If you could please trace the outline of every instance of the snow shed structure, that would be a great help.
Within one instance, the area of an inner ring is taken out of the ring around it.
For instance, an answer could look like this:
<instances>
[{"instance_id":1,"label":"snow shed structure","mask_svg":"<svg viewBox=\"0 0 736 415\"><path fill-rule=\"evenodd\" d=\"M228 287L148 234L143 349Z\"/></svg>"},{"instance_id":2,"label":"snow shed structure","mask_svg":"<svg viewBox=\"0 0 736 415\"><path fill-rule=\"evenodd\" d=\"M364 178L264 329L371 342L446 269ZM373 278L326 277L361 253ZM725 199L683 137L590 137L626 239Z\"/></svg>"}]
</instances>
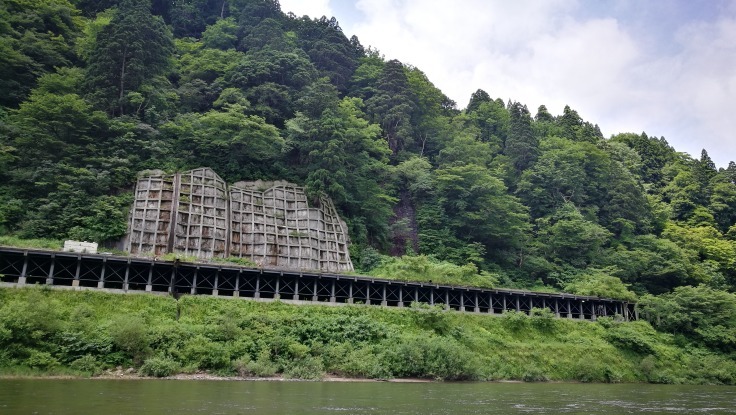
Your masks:
<instances>
[{"instance_id":1,"label":"snow shed structure","mask_svg":"<svg viewBox=\"0 0 736 415\"><path fill-rule=\"evenodd\" d=\"M304 188L284 181L268 182L239 182L229 186L210 168L201 168L170 175L160 171L143 172L136 185L134 201L130 217L126 247L131 254L159 256L168 253L175 253L202 259L234 257L247 259L262 267L301 270L319 270L337 272L354 270L348 252L348 235L346 226L329 198L321 197L315 206L310 206Z\"/></svg>"}]
</instances>

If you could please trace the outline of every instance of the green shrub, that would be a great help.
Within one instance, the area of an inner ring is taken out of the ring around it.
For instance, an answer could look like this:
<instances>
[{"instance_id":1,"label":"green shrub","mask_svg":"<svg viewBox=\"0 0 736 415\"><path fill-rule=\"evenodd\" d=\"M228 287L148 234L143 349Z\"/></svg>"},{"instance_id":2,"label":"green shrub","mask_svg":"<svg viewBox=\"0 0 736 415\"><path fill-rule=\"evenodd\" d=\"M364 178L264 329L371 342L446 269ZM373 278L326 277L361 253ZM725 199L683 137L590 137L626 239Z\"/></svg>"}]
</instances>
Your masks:
<instances>
[{"instance_id":1,"label":"green shrub","mask_svg":"<svg viewBox=\"0 0 736 415\"><path fill-rule=\"evenodd\" d=\"M503 326L512 331L520 331L527 328L529 323L529 319L528 315L523 312L511 311L507 311L502 314L501 318Z\"/></svg>"},{"instance_id":2,"label":"green shrub","mask_svg":"<svg viewBox=\"0 0 736 415\"><path fill-rule=\"evenodd\" d=\"M150 339L148 327L145 322L141 317L128 315L123 315L114 319L108 330L109 334L114 345L119 349L124 352L138 364L150 353Z\"/></svg>"},{"instance_id":3,"label":"green shrub","mask_svg":"<svg viewBox=\"0 0 736 415\"><path fill-rule=\"evenodd\" d=\"M57 339L59 346L59 352L61 360L65 362L70 362L87 355L94 356L110 356L113 348L112 339L103 333L86 333L65 331L60 334Z\"/></svg>"},{"instance_id":4,"label":"green shrub","mask_svg":"<svg viewBox=\"0 0 736 415\"><path fill-rule=\"evenodd\" d=\"M301 358L290 361L286 366L284 370L284 375L289 378L312 380L317 380L324 377L324 365L322 361L319 357L310 356L306 356Z\"/></svg>"},{"instance_id":5,"label":"green shrub","mask_svg":"<svg viewBox=\"0 0 736 415\"><path fill-rule=\"evenodd\" d=\"M213 370L225 369L230 367L230 358L229 351L220 343L213 342L203 336L199 335L188 341L181 352L181 357L185 365L191 365L204 370L212 369Z\"/></svg>"},{"instance_id":6,"label":"green shrub","mask_svg":"<svg viewBox=\"0 0 736 415\"><path fill-rule=\"evenodd\" d=\"M412 319L417 326L426 330L431 330L440 335L447 333L451 326L447 312L442 306L436 305L433 306L423 303L412 302L411 307L412 313L411 315Z\"/></svg>"},{"instance_id":7,"label":"green shrub","mask_svg":"<svg viewBox=\"0 0 736 415\"><path fill-rule=\"evenodd\" d=\"M557 322L555 314L547 308L532 308L530 312L530 317L531 325L537 329L541 331L550 331L554 329Z\"/></svg>"},{"instance_id":8,"label":"green shrub","mask_svg":"<svg viewBox=\"0 0 736 415\"><path fill-rule=\"evenodd\" d=\"M362 377L376 379L388 379L392 377L391 370L383 359L381 353L377 351L374 347L366 347L351 351L339 357L339 364L333 369L337 372L346 376L357 377Z\"/></svg>"},{"instance_id":9,"label":"green shrub","mask_svg":"<svg viewBox=\"0 0 736 415\"><path fill-rule=\"evenodd\" d=\"M167 377L177 373L180 369L179 363L172 359L167 357L152 357L145 360L143 364L140 368L140 373L146 376L157 377Z\"/></svg>"},{"instance_id":10,"label":"green shrub","mask_svg":"<svg viewBox=\"0 0 736 415\"><path fill-rule=\"evenodd\" d=\"M547 382L549 379L545 373L541 369L537 368L528 368L522 376L522 380L526 382Z\"/></svg>"},{"instance_id":11,"label":"green shrub","mask_svg":"<svg viewBox=\"0 0 736 415\"><path fill-rule=\"evenodd\" d=\"M406 281L418 281L459 286L470 286L492 288L498 284L498 280L496 276L487 272L480 272L475 264L469 263L461 266L445 261L441 261L429 256L421 255L406 255L401 257L384 257L378 266L370 270L370 275L388 279Z\"/></svg>"},{"instance_id":12,"label":"green shrub","mask_svg":"<svg viewBox=\"0 0 736 415\"><path fill-rule=\"evenodd\" d=\"M579 360L573 364L572 371L573 378L583 383L594 382L606 382L607 380L606 374L607 368L597 357L589 355L584 355L579 358Z\"/></svg>"},{"instance_id":13,"label":"green shrub","mask_svg":"<svg viewBox=\"0 0 736 415\"><path fill-rule=\"evenodd\" d=\"M87 373L91 375L97 375L101 373L102 369L100 364L94 356L89 355L85 355L69 363L69 367L77 371Z\"/></svg>"},{"instance_id":14,"label":"green shrub","mask_svg":"<svg viewBox=\"0 0 736 415\"><path fill-rule=\"evenodd\" d=\"M259 354L257 360L252 360L247 356L237 360L234 363L234 367L239 376L246 377L252 376L261 377L272 377L277 373L278 369L277 365L270 361L268 352L267 350Z\"/></svg>"},{"instance_id":15,"label":"green shrub","mask_svg":"<svg viewBox=\"0 0 736 415\"><path fill-rule=\"evenodd\" d=\"M30 350L30 356L24 361L25 365L32 368L48 370L56 367L60 366L60 362L48 352L36 350Z\"/></svg>"},{"instance_id":16,"label":"green shrub","mask_svg":"<svg viewBox=\"0 0 736 415\"><path fill-rule=\"evenodd\" d=\"M616 347L627 349L640 354L657 354L656 346L657 342L657 333L645 322L632 322L625 324L619 324L612 327L605 333L604 338Z\"/></svg>"},{"instance_id":17,"label":"green shrub","mask_svg":"<svg viewBox=\"0 0 736 415\"><path fill-rule=\"evenodd\" d=\"M417 336L415 337L405 337L398 342L394 341L385 345L384 359L394 375L400 377L416 377L446 380L465 380L476 379L478 375L476 360L469 351L452 339L433 336Z\"/></svg>"}]
</instances>

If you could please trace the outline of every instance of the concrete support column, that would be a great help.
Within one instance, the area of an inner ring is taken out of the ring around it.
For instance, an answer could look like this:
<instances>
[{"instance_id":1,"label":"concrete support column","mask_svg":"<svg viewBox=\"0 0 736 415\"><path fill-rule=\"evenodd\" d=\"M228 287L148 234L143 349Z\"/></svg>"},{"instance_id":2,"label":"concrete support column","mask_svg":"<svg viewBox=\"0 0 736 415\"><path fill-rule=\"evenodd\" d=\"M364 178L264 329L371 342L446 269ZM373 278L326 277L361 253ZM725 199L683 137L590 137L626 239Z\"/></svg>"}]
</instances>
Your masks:
<instances>
[{"instance_id":1,"label":"concrete support column","mask_svg":"<svg viewBox=\"0 0 736 415\"><path fill-rule=\"evenodd\" d=\"M29 259L28 258L28 253L26 250L24 253L24 260L20 276L19 275L18 284L20 285L24 285L26 284L28 264Z\"/></svg>"},{"instance_id":2,"label":"concrete support column","mask_svg":"<svg viewBox=\"0 0 736 415\"><path fill-rule=\"evenodd\" d=\"M591 302L590 301L591 313L591 319L592 321L596 321L597 317L595 307L596 309L595 303Z\"/></svg>"},{"instance_id":3,"label":"concrete support column","mask_svg":"<svg viewBox=\"0 0 736 415\"><path fill-rule=\"evenodd\" d=\"M398 307L404 307L403 296L403 292L404 286L399 286L399 300Z\"/></svg>"},{"instance_id":4,"label":"concrete support column","mask_svg":"<svg viewBox=\"0 0 736 415\"><path fill-rule=\"evenodd\" d=\"M236 279L234 288L233 297L238 297L240 296L239 292L240 286L240 278L242 273L242 269L240 270L239 270L236 276Z\"/></svg>"},{"instance_id":5,"label":"concrete support column","mask_svg":"<svg viewBox=\"0 0 736 415\"><path fill-rule=\"evenodd\" d=\"M191 295L195 295L197 292L197 288L198 272L200 268L201 267L197 266L194 271L192 283L192 288L191 286L190 293Z\"/></svg>"},{"instance_id":6,"label":"concrete support column","mask_svg":"<svg viewBox=\"0 0 736 415\"><path fill-rule=\"evenodd\" d=\"M505 294L502 294L502 298L503 308L502 313L505 313L507 309L507 299Z\"/></svg>"},{"instance_id":7,"label":"concrete support column","mask_svg":"<svg viewBox=\"0 0 736 415\"><path fill-rule=\"evenodd\" d=\"M81 255L78 255L77 258L76 270L75 273L74 278L72 282L72 286L74 287L78 287L79 285L79 281L81 269Z\"/></svg>"},{"instance_id":8,"label":"concrete support column","mask_svg":"<svg viewBox=\"0 0 736 415\"><path fill-rule=\"evenodd\" d=\"M129 258L126 263L125 273L124 274L123 289L124 291L128 291L129 287L129 279L131 262Z\"/></svg>"},{"instance_id":9,"label":"concrete support column","mask_svg":"<svg viewBox=\"0 0 736 415\"><path fill-rule=\"evenodd\" d=\"M567 318L572 318L572 304L571 300L568 299L567 302L567 310L568 310L567 314Z\"/></svg>"},{"instance_id":10,"label":"concrete support column","mask_svg":"<svg viewBox=\"0 0 736 415\"><path fill-rule=\"evenodd\" d=\"M313 290L312 301L317 302L318 300L318 282L316 278L313 283Z\"/></svg>"},{"instance_id":11,"label":"concrete support column","mask_svg":"<svg viewBox=\"0 0 736 415\"><path fill-rule=\"evenodd\" d=\"M177 268L175 264L172 268L169 285L169 293L173 294L175 292L176 288L176 284ZM175 263L176 265L176 261L175 259Z\"/></svg>"},{"instance_id":12,"label":"concrete support column","mask_svg":"<svg viewBox=\"0 0 736 415\"><path fill-rule=\"evenodd\" d=\"M370 284L367 284L366 287L366 297L365 304L369 305L371 304L370 295L371 291L371 287Z\"/></svg>"},{"instance_id":13,"label":"concrete support column","mask_svg":"<svg viewBox=\"0 0 736 415\"><path fill-rule=\"evenodd\" d=\"M383 306L387 306L387 295L386 284L382 285L382 298L381 305Z\"/></svg>"},{"instance_id":14,"label":"concrete support column","mask_svg":"<svg viewBox=\"0 0 736 415\"><path fill-rule=\"evenodd\" d=\"M255 300L260 298L260 274L258 274L257 277L256 281L256 285L254 295Z\"/></svg>"},{"instance_id":15,"label":"concrete support column","mask_svg":"<svg viewBox=\"0 0 736 415\"><path fill-rule=\"evenodd\" d=\"M336 281L333 279L331 283L331 292L330 301L331 303L335 303L336 302L335 287Z\"/></svg>"},{"instance_id":16,"label":"concrete support column","mask_svg":"<svg viewBox=\"0 0 736 415\"><path fill-rule=\"evenodd\" d=\"M53 285L53 280L55 268L55 258L56 260L55 254L51 254L51 262L48 275L46 280L46 284L50 286Z\"/></svg>"},{"instance_id":17,"label":"concrete support column","mask_svg":"<svg viewBox=\"0 0 736 415\"><path fill-rule=\"evenodd\" d=\"M555 299L555 314L558 319L560 317L559 306L559 300L557 299Z\"/></svg>"},{"instance_id":18,"label":"concrete support column","mask_svg":"<svg viewBox=\"0 0 736 415\"><path fill-rule=\"evenodd\" d=\"M101 271L100 276L98 283L98 288L104 288L105 284L105 278L107 261L107 257L104 257Z\"/></svg>"},{"instance_id":19,"label":"concrete support column","mask_svg":"<svg viewBox=\"0 0 736 415\"><path fill-rule=\"evenodd\" d=\"M298 277L295 281L294 292L293 296L293 300L300 300L299 291L299 281Z\"/></svg>"},{"instance_id":20,"label":"concrete support column","mask_svg":"<svg viewBox=\"0 0 736 415\"><path fill-rule=\"evenodd\" d=\"M221 268L218 268L218 270L216 270L215 277L212 294L214 296L218 296L219 294L219 275Z\"/></svg>"},{"instance_id":21,"label":"concrete support column","mask_svg":"<svg viewBox=\"0 0 736 415\"><path fill-rule=\"evenodd\" d=\"M580 300L579 304L578 302L578 308L580 311L580 315L578 315L578 320L585 320L585 303L583 303L583 300Z\"/></svg>"},{"instance_id":22,"label":"concrete support column","mask_svg":"<svg viewBox=\"0 0 736 415\"><path fill-rule=\"evenodd\" d=\"M275 288L274 299L279 299L281 298L280 289L280 276L281 275L277 276L276 284Z\"/></svg>"},{"instance_id":23,"label":"concrete support column","mask_svg":"<svg viewBox=\"0 0 736 415\"><path fill-rule=\"evenodd\" d=\"M150 265L149 270L145 291L150 292L152 291L152 277L154 264L153 261Z\"/></svg>"},{"instance_id":24,"label":"concrete support column","mask_svg":"<svg viewBox=\"0 0 736 415\"><path fill-rule=\"evenodd\" d=\"M434 299L434 288L430 288L430 305L434 306L433 305L435 304Z\"/></svg>"},{"instance_id":25,"label":"concrete support column","mask_svg":"<svg viewBox=\"0 0 736 415\"><path fill-rule=\"evenodd\" d=\"M450 309L449 296L449 291L445 291L445 301L444 299L445 305L445 309Z\"/></svg>"},{"instance_id":26,"label":"concrete support column","mask_svg":"<svg viewBox=\"0 0 736 415\"><path fill-rule=\"evenodd\" d=\"M515 299L515 303L516 311L519 312L521 311L520 304L520 298L517 296Z\"/></svg>"},{"instance_id":27,"label":"concrete support column","mask_svg":"<svg viewBox=\"0 0 736 415\"><path fill-rule=\"evenodd\" d=\"M479 313L480 311L478 294L476 291L474 294L474 311L475 313Z\"/></svg>"},{"instance_id":28,"label":"concrete support column","mask_svg":"<svg viewBox=\"0 0 736 415\"><path fill-rule=\"evenodd\" d=\"M354 303L353 294L353 281L350 281L349 284L349 290L348 301L346 301L350 304L352 304Z\"/></svg>"}]
</instances>

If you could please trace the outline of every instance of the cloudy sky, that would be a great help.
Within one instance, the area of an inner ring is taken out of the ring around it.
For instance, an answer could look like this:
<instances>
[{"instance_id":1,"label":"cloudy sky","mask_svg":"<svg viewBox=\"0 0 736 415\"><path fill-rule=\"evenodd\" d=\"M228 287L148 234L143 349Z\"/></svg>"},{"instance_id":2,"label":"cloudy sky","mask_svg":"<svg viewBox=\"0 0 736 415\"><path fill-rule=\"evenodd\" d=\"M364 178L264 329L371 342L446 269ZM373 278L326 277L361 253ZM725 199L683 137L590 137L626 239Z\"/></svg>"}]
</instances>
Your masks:
<instances>
[{"instance_id":1,"label":"cloudy sky","mask_svg":"<svg viewBox=\"0 0 736 415\"><path fill-rule=\"evenodd\" d=\"M719 168L736 159L736 0L513 0L279 0L283 11L313 17L336 16L347 37L356 34L363 45L377 48L387 59L396 59L425 71L431 81L464 109L472 92L484 88L492 97L524 102L534 114L542 103L554 114L560 114L565 105L571 105L585 120L598 124L606 137L621 132L645 132L651 136L663 136L677 149L698 157L704 147Z\"/></svg>"}]
</instances>

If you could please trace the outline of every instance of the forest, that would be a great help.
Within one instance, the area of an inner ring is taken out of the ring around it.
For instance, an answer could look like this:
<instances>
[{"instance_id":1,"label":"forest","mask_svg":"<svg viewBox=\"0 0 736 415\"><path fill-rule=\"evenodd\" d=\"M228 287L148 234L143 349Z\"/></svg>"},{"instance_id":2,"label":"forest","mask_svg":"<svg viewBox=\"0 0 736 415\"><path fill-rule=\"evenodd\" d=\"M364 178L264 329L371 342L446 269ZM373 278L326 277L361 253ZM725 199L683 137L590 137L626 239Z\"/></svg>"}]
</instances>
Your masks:
<instances>
[{"instance_id":1,"label":"forest","mask_svg":"<svg viewBox=\"0 0 736 415\"><path fill-rule=\"evenodd\" d=\"M570 292L636 301L657 330L733 359L736 348L736 162L717 169L705 149L695 158L670 146L664 137L630 131L604 137L598 126L567 105L561 115L554 115L543 105L535 109L479 89L464 103L455 103L434 86L421 69L385 58L380 52L343 33L336 18L312 18L283 13L277 0L4 0L0 6L0 242L72 239L105 242L124 236L137 172L148 169L179 171L208 165L229 182L244 180L287 180L305 186L310 197L330 196L349 226L352 259L359 273L462 284Z\"/></svg>"}]
</instances>

